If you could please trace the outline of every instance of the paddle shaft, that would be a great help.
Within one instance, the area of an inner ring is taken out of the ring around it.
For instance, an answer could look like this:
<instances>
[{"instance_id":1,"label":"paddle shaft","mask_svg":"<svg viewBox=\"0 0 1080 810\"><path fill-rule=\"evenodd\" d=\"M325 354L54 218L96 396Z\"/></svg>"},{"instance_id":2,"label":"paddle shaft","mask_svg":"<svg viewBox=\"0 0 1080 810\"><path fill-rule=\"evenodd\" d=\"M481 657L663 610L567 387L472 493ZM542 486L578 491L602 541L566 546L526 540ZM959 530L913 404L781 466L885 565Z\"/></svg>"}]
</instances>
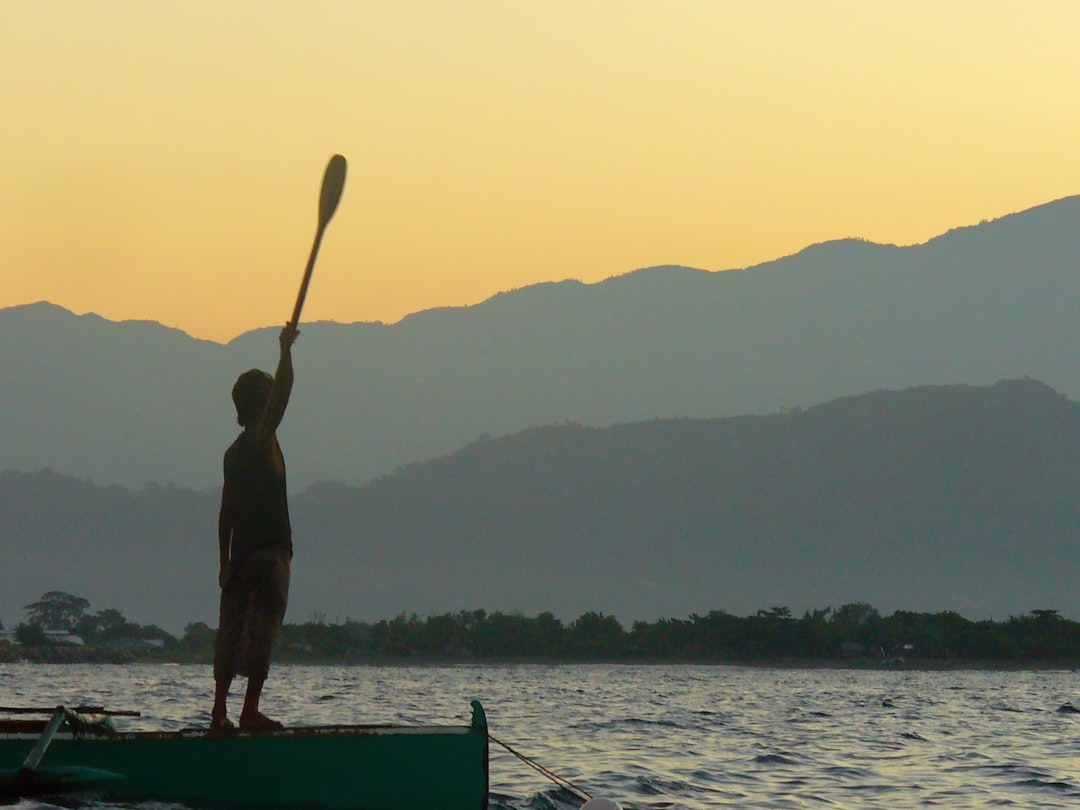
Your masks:
<instances>
[{"instance_id":1,"label":"paddle shaft","mask_svg":"<svg viewBox=\"0 0 1080 810\"><path fill-rule=\"evenodd\" d=\"M315 263L325 229L325 223L320 223L316 233L298 295L289 325L294 329L297 327Z\"/></svg>"},{"instance_id":2,"label":"paddle shaft","mask_svg":"<svg viewBox=\"0 0 1080 810\"><path fill-rule=\"evenodd\" d=\"M304 303L318 253L325 230L336 210L343 191L347 169L346 159L340 155L334 155L329 161L325 170L320 192L318 224L306 267L289 326L294 330L298 325L302 308Z\"/></svg>"}]
</instances>

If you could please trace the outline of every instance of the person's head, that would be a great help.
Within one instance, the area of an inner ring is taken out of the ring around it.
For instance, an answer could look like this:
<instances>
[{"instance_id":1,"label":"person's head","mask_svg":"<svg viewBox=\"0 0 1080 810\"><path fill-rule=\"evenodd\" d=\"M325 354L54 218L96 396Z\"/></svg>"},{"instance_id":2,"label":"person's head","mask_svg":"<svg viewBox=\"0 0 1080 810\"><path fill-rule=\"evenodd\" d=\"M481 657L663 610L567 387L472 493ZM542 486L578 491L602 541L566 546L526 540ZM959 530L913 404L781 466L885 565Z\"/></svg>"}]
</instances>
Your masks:
<instances>
[{"instance_id":1,"label":"person's head","mask_svg":"<svg viewBox=\"0 0 1080 810\"><path fill-rule=\"evenodd\" d=\"M266 402L273 383L273 375L258 369L250 369L239 376L232 389L232 398L237 411L237 420L240 425L246 427L258 419L265 408Z\"/></svg>"}]
</instances>

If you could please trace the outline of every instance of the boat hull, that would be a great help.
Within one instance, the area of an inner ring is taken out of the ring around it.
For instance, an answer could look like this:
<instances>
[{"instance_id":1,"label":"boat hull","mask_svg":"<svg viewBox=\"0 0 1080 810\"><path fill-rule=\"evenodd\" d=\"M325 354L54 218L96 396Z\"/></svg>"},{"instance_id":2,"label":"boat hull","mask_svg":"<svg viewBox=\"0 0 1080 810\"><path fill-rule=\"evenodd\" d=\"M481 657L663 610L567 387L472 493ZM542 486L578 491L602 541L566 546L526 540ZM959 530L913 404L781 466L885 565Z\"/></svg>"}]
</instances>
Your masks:
<instances>
[{"instance_id":1,"label":"boat hull","mask_svg":"<svg viewBox=\"0 0 1080 810\"><path fill-rule=\"evenodd\" d=\"M315 807L354 810L484 810L488 801L488 737L482 709L474 702L473 725L418 727L386 726L309 727L276 732L214 736L200 730L125 733L81 739L58 735L51 743L39 767L45 773L50 768L78 767L99 769L124 776L92 788L96 795L122 801L156 800L195 806L218 805L241 806ZM0 763L18 765L34 741L32 734L0 737Z\"/></svg>"}]
</instances>

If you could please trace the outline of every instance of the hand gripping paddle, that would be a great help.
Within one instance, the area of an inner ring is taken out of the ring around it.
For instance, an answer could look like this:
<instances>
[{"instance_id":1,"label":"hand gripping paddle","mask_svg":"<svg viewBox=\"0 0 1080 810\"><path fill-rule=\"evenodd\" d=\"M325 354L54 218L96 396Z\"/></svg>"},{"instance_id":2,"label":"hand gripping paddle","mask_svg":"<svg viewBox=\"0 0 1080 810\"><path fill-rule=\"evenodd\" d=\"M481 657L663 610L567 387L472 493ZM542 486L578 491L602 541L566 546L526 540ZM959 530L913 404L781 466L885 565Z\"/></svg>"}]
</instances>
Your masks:
<instances>
[{"instance_id":1,"label":"hand gripping paddle","mask_svg":"<svg viewBox=\"0 0 1080 810\"><path fill-rule=\"evenodd\" d=\"M297 327L316 259L325 229L336 211L343 191L347 168L347 161L341 154L335 154L328 163L324 175L320 193L318 226L292 316L289 324L293 329Z\"/></svg>"}]
</instances>

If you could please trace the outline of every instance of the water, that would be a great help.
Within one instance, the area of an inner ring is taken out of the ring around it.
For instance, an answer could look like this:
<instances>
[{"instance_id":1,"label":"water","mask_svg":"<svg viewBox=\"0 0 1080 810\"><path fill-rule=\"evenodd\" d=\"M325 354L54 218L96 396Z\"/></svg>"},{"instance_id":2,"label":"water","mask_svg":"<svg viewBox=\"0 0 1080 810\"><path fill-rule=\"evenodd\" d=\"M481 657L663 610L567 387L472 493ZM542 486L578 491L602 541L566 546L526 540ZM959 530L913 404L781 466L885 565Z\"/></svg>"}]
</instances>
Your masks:
<instances>
[{"instance_id":1,"label":"water","mask_svg":"<svg viewBox=\"0 0 1080 810\"><path fill-rule=\"evenodd\" d=\"M807 670L700 666L528 666L336 667L279 666L272 670L262 705L267 713L290 724L391 722L415 724L467 724L473 697L483 701L493 736L591 794L616 800L629 810L694 810L717 807L761 808L1080 807L1080 716L1066 709L1080 698L1080 675L1068 671L1028 672ZM143 717L122 723L123 728L154 729L207 725L213 684L209 666L55 666L0 664L0 705L104 704L107 708L140 710ZM493 744L491 770L492 808L501 810L572 810L582 802L499 746ZM18 810L32 810L43 805L22 801ZM239 710L241 694L232 698L233 717Z\"/></svg>"}]
</instances>

